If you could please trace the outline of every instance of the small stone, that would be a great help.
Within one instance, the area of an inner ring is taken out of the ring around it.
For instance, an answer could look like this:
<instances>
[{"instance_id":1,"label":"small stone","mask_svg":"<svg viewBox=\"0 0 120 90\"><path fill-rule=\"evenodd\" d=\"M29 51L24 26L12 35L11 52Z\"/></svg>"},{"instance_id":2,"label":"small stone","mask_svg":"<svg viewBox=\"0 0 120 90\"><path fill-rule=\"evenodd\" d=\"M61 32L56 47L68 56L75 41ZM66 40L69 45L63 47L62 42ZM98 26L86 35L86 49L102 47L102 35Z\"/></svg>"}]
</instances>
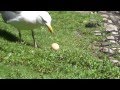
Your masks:
<instances>
[{"instance_id":1,"label":"small stone","mask_svg":"<svg viewBox=\"0 0 120 90\"><path fill-rule=\"evenodd\" d=\"M114 40L110 40L110 43L115 43L113 44L118 43Z\"/></svg>"},{"instance_id":2,"label":"small stone","mask_svg":"<svg viewBox=\"0 0 120 90\"><path fill-rule=\"evenodd\" d=\"M103 21L106 22L109 20L107 18L103 18Z\"/></svg>"},{"instance_id":3,"label":"small stone","mask_svg":"<svg viewBox=\"0 0 120 90\"><path fill-rule=\"evenodd\" d=\"M110 24L111 25L106 25L106 31L118 31L117 26Z\"/></svg>"},{"instance_id":4,"label":"small stone","mask_svg":"<svg viewBox=\"0 0 120 90\"><path fill-rule=\"evenodd\" d=\"M118 53L120 53L120 48L118 48Z\"/></svg>"},{"instance_id":5,"label":"small stone","mask_svg":"<svg viewBox=\"0 0 120 90\"><path fill-rule=\"evenodd\" d=\"M103 34L99 33L95 33L96 36L101 36Z\"/></svg>"},{"instance_id":6,"label":"small stone","mask_svg":"<svg viewBox=\"0 0 120 90\"><path fill-rule=\"evenodd\" d=\"M120 24L120 21L118 21L118 24Z\"/></svg>"},{"instance_id":7,"label":"small stone","mask_svg":"<svg viewBox=\"0 0 120 90\"><path fill-rule=\"evenodd\" d=\"M102 35L100 31L96 30L95 32L94 30L95 35L97 36L101 36Z\"/></svg>"},{"instance_id":8,"label":"small stone","mask_svg":"<svg viewBox=\"0 0 120 90\"><path fill-rule=\"evenodd\" d=\"M97 14L97 11L92 11L89 13L93 14Z\"/></svg>"},{"instance_id":9,"label":"small stone","mask_svg":"<svg viewBox=\"0 0 120 90\"><path fill-rule=\"evenodd\" d=\"M113 58L114 57L109 57L110 61L114 64L118 66L120 66L120 61Z\"/></svg>"},{"instance_id":10,"label":"small stone","mask_svg":"<svg viewBox=\"0 0 120 90\"><path fill-rule=\"evenodd\" d=\"M94 12L89 12L92 14L94 14Z\"/></svg>"},{"instance_id":11,"label":"small stone","mask_svg":"<svg viewBox=\"0 0 120 90\"><path fill-rule=\"evenodd\" d=\"M113 34L111 35L118 35L118 32L114 31L110 32Z\"/></svg>"},{"instance_id":12,"label":"small stone","mask_svg":"<svg viewBox=\"0 0 120 90\"><path fill-rule=\"evenodd\" d=\"M93 32L97 33L100 33L102 31L97 30Z\"/></svg>"},{"instance_id":13,"label":"small stone","mask_svg":"<svg viewBox=\"0 0 120 90\"><path fill-rule=\"evenodd\" d=\"M106 14L102 14L101 16L105 18L109 18L110 17Z\"/></svg>"},{"instance_id":14,"label":"small stone","mask_svg":"<svg viewBox=\"0 0 120 90\"><path fill-rule=\"evenodd\" d=\"M102 52L107 53L114 54L114 51L112 49L104 47L102 47L101 50Z\"/></svg>"},{"instance_id":15,"label":"small stone","mask_svg":"<svg viewBox=\"0 0 120 90\"><path fill-rule=\"evenodd\" d=\"M110 15L110 17L113 22L117 22L119 19L119 17L118 16Z\"/></svg>"},{"instance_id":16,"label":"small stone","mask_svg":"<svg viewBox=\"0 0 120 90\"><path fill-rule=\"evenodd\" d=\"M105 28L108 24L109 23L104 23Z\"/></svg>"},{"instance_id":17,"label":"small stone","mask_svg":"<svg viewBox=\"0 0 120 90\"><path fill-rule=\"evenodd\" d=\"M120 40L118 40L118 43L120 43Z\"/></svg>"},{"instance_id":18,"label":"small stone","mask_svg":"<svg viewBox=\"0 0 120 90\"><path fill-rule=\"evenodd\" d=\"M108 13L106 12L108 11L99 11L99 13L104 14Z\"/></svg>"},{"instance_id":19,"label":"small stone","mask_svg":"<svg viewBox=\"0 0 120 90\"><path fill-rule=\"evenodd\" d=\"M113 36L117 39L115 40L118 40L119 42L120 36L116 34L116 35Z\"/></svg>"},{"instance_id":20,"label":"small stone","mask_svg":"<svg viewBox=\"0 0 120 90\"><path fill-rule=\"evenodd\" d=\"M114 40L115 39L114 36L108 36L107 39L110 40Z\"/></svg>"},{"instance_id":21,"label":"small stone","mask_svg":"<svg viewBox=\"0 0 120 90\"><path fill-rule=\"evenodd\" d=\"M120 50L118 50L118 53L120 53Z\"/></svg>"},{"instance_id":22,"label":"small stone","mask_svg":"<svg viewBox=\"0 0 120 90\"><path fill-rule=\"evenodd\" d=\"M114 49L114 51L118 49L116 48L112 48L113 51Z\"/></svg>"},{"instance_id":23,"label":"small stone","mask_svg":"<svg viewBox=\"0 0 120 90\"><path fill-rule=\"evenodd\" d=\"M109 60L114 63L119 63L119 61L117 60Z\"/></svg>"},{"instance_id":24,"label":"small stone","mask_svg":"<svg viewBox=\"0 0 120 90\"><path fill-rule=\"evenodd\" d=\"M109 46L111 44L108 42L104 42L100 45L103 46Z\"/></svg>"},{"instance_id":25,"label":"small stone","mask_svg":"<svg viewBox=\"0 0 120 90\"><path fill-rule=\"evenodd\" d=\"M115 11L115 13L119 14L120 12L119 11Z\"/></svg>"},{"instance_id":26,"label":"small stone","mask_svg":"<svg viewBox=\"0 0 120 90\"><path fill-rule=\"evenodd\" d=\"M112 20L108 20L108 23L111 23L109 24L113 23Z\"/></svg>"}]
</instances>

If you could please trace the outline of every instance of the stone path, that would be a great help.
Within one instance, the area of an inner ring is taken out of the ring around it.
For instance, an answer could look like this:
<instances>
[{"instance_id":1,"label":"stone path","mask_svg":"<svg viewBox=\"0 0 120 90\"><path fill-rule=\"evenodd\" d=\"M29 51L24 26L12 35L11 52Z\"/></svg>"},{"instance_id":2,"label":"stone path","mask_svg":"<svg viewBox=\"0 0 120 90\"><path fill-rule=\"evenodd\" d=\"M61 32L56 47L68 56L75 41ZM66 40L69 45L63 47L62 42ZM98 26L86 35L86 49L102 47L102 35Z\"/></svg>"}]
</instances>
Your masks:
<instances>
[{"instance_id":1,"label":"stone path","mask_svg":"<svg viewBox=\"0 0 120 90\"><path fill-rule=\"evenodd\" d=\"M94 14L92 13L97 13L101 14L102 18L103 16L104 26L105 27L104 31L100 32L102 31L97 30L93 33L97 36L103 36L103 40L100 42L98 43L101 45L97 45L99 46L95 48L98 48L100 52L105 53L109 56L109 60L116 65L120 66L120 11L95 11L97 12L93 11L77 11L75 12L84 13L89 13Z\"/></svg>"},{"instance_id":2,"label":"stone path","mask_svg":"<svg viewBox=\"0 0 120 90\"><path fill-rule=\"evenodd\" d=\"M104 23L105 31L102 32L102 35L106 36L105 37L102 42L100 47L100 51L107 54L108 56L109 54L109 57L110 61L119 66L120 66L120 60L117 59L120 59L120 57L116 59L115 56L120 55L120 12L118 11L100 11L97 13L100 13L103 18Z\"/></svg>"}]
</instances>

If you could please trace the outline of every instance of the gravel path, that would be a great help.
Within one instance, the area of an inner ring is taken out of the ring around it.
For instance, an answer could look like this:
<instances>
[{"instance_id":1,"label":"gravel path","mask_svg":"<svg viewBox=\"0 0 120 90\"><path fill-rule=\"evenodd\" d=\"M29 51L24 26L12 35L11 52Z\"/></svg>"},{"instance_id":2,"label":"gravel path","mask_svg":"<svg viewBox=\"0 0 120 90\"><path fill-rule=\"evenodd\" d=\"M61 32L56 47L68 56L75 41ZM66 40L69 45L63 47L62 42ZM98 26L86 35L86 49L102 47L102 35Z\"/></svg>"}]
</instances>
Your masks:
<instances>
[{"instance_id":1,"label":"gravel path","mask_svg":"<svg viewBox=\"0 0 120 90\"><path fill-rule=\"evenodd\" d=\"M100 52L105 53L109 56L109 60L113 63L118 66L120 66L120 56L119 58L120 54L120 11L95 11L97 12L93 11L77 11L75 12L84 13L89 13L94 14L92 13L97 13L101 14L102 18L103 16L104 27L105 27L104 31L100 32L102 31L97 30L94 32L96 36L102 36L103 34L103 39L100 43L99 41L100 45L99 44L97 48L98 48Z\"/></svg>"},{"instance_id":2,"label":"gravel path","mask_svg":"<svg viewBox=\"0 0 120 90\"><path fill-rule=\"evenodd\" d=\"M101 11L97 12L100 13L103 18L104 24L105 29L104 34L101 35L105 35L105 39L104 37L102 44L101 42L100 51L101 51L109 55L109 57L110 61L119 66L120 66L120 60L119 60L120 58L116 58L116 56L120 55L120 12L118 11Z\"/></svg>"}]
</instances>

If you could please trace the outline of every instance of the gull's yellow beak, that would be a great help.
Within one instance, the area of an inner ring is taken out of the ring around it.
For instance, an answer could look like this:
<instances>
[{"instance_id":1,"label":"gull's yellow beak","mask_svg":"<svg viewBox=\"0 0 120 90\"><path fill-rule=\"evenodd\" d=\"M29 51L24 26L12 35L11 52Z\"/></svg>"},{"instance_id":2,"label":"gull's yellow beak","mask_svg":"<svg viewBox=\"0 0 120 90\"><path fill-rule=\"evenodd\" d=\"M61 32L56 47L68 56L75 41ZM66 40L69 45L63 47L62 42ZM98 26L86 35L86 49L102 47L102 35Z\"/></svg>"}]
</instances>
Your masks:
<instances>
[{"instance_id":1,"label":"gull's yellow beak","mask_svg":"<svg viewBox=\"0 0 120 90\"><path fill-rule=\"evenodd\" d=\"M51 25L47 25L49 31L52 33L54 32L52 26Z\"/></svg>"}]
</instances>

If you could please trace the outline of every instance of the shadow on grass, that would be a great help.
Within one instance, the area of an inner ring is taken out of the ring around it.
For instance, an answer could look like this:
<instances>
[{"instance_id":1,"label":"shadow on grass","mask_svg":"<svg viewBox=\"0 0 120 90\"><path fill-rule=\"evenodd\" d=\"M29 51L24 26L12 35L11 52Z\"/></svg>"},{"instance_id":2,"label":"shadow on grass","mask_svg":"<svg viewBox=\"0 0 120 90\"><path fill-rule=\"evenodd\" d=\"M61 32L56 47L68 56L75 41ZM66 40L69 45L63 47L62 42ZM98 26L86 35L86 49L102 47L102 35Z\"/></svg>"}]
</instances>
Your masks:
<instances>
[{"instance_id":1,"label":"shadow on grass","mask_svg":"<svg viewBox=\"0 0 120 90\"><path fill-rule=\"evenodd\" d=\"M11 33L5 30L0 29L0 37L1 37L9 41L14 42L18 42L20 39Z\"/></svg>"},{"instance_id":2,"label":"shadow on grass","mask_svg":"<svg viewBox=\"0 0 120 90\"><path fill-rule=\"evenodd\" d=\"M20 43L20 39L13 34L5 30L1 29L0 30L0 37L5 39L11 42L16 42ZM33 45L29 43L24 41L24 40L21 41L25 43L24 44L29 46L33 46Z\"/></svg>"}]
</instances>

